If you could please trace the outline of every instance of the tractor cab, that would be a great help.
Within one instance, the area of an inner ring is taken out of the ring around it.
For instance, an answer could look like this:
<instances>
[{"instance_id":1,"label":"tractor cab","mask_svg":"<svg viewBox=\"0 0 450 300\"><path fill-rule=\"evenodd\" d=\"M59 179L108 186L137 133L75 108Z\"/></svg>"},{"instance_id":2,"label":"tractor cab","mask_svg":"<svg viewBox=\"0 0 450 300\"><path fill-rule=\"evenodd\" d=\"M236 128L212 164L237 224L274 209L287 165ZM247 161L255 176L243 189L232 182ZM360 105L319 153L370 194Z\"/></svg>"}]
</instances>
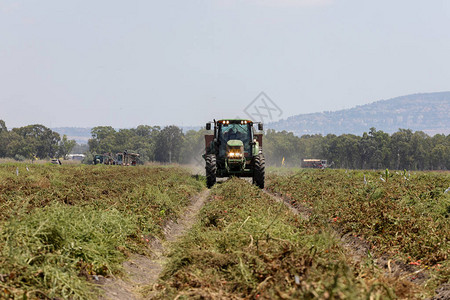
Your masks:
<instances>
[{"instance_id":1,"label":"tractor cab","mask_svg":"<svg viewBox=\"0 0 450 300\"><path fill-rule=\"evenodd\" d=\"M229 147L236 147L236 141L239 141L242 146L242 156L248 157L251 152L251 143L253 135L252 129L252 125L242 122L244 124L238 123L223 123L218 126L218 140L220 141L219 146L219 156L223 157L231 152ZM229 146L228 142L231 142Z\"/></svg>"}]
</instances>

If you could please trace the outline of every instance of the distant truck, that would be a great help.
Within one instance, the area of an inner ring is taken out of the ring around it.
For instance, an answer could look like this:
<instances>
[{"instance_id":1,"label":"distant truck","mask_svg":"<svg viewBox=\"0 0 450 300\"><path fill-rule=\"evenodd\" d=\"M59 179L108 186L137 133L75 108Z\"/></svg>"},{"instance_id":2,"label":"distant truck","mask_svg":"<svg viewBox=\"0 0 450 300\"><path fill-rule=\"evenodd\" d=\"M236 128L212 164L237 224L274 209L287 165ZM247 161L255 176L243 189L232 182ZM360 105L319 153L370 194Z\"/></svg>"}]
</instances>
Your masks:
<instances>
[{"instance_id":1,"label":"distant truck","mask_svg":"<svg viewBox=\"0 0 450 300\"><path fill-rule=\"evenodd\" d=\"M103 164L103 155L97 154L98 155L94 155L93 162L95 165L98 164Z\"/></svg>"},{"instance_id":2,"label":"distant truck","mask_svg":"<svg viewBox=\"0 0 450 300\"><path fill-rule=\"evenodd\" d=\"M85 154L69 154L68 156L67 154L67 159L72 160L81 161L85 158Z\"/></svg>"},{"instance_id":3,"label":"distant truck","mask_svg":"<svg viewBox=\"0 0 450 300\"><path fill-rule=\"evenodd\" d=\"M111 165L115 165L116 163L115 159L112 157L111 153L106 153L102 154L98 154L94 156L93 163L96 164L102 164Z\"/></svg>"},{"instance_id":4,"label":"distant truck","mask_svg":"<svg viewBox=\"0 0 450 300\"><path fill-rule=\"evenodd\" d=\"M55 158L51 160L52 165L53 164L60 165L62 164L60 160L61 159L57 159Z\"/></svg>"},{"instance_id":5,"label":"distant truck","mask_svg":"<svg viewBox=\"0 0 450 300\"><path fill-rule=\"evenodd\" d=\"M122 152L117 153L114 157L111 153L107 153L94 155L93 163L96 164L115 165L130 166L135 166L138 164L140 155L136 153L132 153L125 150L126 151Z\"/></svg>"},{"instance_id":6,"label":"distant truck","mask_svg":"<svg viewBox=\"0 0 450 300\"><path fill-rule=\"evenodd\" d=\"M122 152L116 154L116 162L118 165L129 166L136 166L138 163L140 155L136 153L131 153L127 151Z\"/></svg>"},{"instance_id":7,"label":"distant truck","mask_svg":"<svg viewBox=\"0 0 450 300\"><path fill-rule=\"evenodd\" d=\"M323 169L329 167L328 163L327 165L327 160L315 159L302 159L301 167L304 168L316 168Z\"/></svg>"}]
</instances>

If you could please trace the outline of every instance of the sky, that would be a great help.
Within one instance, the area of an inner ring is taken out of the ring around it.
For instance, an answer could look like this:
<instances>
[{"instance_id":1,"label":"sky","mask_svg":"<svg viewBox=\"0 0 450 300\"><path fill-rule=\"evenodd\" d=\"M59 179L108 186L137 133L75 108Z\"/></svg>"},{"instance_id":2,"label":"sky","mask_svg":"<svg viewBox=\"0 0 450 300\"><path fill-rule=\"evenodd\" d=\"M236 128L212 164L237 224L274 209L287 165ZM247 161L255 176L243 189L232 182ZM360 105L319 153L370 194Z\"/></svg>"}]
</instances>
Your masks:
<instances>
[{"instance_id":1,"label":"sky","mask_svg":"<svg viewBox=\"0 0 450 300\"><path fill-rule=\"evenodd\" d=\"M277 109L272 120L305 113L339 110L408 94L450 90L450 0L383 0L373 1L351 0L210 0L74 1L0 0L0 116L9 128L41 123L48 127L87 127L107 125L117 128L131 128L142 124L163 126L173 124L181 126L199 125L215 118L245 117L248 109L261 107L260 93L271 99L265 101Z\"/></svg>"}]
</instances>

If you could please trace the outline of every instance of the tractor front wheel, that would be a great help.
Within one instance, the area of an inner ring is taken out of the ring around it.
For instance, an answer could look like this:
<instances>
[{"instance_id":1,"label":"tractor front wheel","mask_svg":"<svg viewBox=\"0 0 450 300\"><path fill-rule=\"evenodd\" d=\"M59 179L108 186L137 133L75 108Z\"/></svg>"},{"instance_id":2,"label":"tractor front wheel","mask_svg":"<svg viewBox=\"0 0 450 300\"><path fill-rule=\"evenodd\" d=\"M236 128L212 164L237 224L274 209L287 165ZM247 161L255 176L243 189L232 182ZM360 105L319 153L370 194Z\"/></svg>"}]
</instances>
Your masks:
<instances>
[{"instance_id":1,"label":"tractor front wheel","mask_svg":"<svg viewBox=\"0 0 450 300\"><path fill-rule=\"evenodd\" d=\"M216 183L216 173L217 169L216 160L216 156L213 154L208 154L205 159L206 161L206 165L205 170L206 168L206 173L207 187L210 188Z\"/></svg>"},{"instance_id":2,"label":"tractor front wheel","mask_svg":"<svg viewBox=\"0 0 450 300\"><path fill-rule=\"evenodd\" d=\"M254 161L253 168L254 166L253 175L253 183L257 186L262 189L264 188L265 174L265 160L264 155L261 153L256 156L255 155Z\"/></svg>"}]
</instances>

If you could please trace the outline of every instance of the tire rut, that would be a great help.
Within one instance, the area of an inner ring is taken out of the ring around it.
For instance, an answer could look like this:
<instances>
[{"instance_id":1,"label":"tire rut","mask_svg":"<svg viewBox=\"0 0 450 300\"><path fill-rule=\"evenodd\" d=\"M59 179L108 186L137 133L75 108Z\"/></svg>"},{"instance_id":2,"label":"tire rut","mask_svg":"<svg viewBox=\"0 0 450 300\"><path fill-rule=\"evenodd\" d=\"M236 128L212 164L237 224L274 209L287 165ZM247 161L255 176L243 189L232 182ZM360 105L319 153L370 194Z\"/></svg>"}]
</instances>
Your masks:
<instances>
[{"instance_id":1,"label":"tire rut","mask_svg":"<svg viewBox=\"0 0 450 300\"><path fill-rule=\"evenodd\" d=\"M175 241L189 230L195 222L195 218L199 211L203 206L208 198L210 191L204 190L195 196L190 204L185 210L182 216L176 222L170 221L163 229L164 235L164 239L156 239L151 242L150 247L152 253L152 257L145 256L136 254L132 255L128 261L124 262L123 266L126 275L125 278L107 278L99 276L98 281L96 281L104 292L99 299L118 300L127 299L134 300L143 299L140 292L143 287L155 285L167 260L166 254L169 244Z\"/></svg>"}]
</instances>

